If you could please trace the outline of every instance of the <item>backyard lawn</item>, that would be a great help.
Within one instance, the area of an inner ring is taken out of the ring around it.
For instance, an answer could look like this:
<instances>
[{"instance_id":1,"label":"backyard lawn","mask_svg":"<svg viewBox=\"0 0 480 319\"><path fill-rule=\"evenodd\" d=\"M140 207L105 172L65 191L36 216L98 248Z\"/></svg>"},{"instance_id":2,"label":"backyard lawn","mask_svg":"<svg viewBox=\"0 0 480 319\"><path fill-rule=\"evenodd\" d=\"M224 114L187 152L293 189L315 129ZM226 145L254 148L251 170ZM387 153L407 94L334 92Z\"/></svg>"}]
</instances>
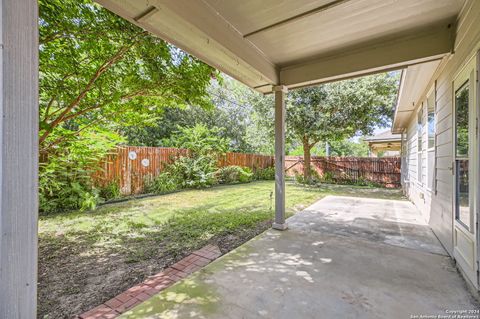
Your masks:
<instances>
[{"instance_id":1,"label":"backyard lawn","mask_svg":"<svg viewBox=\"0 0 480 319\"><path fill-rule=\"evenodd\" d=\"M208 243L216 244L225 253L270 227L271 221L274 214L273 181L262 181L251 183L216 187L199 190L187 190L175 193L102 206L93 212L78 212L57 214L40 218L39 231L39 318L68 318L94 307L159 271ZM287 183L287 208L289 216L328 194L355 196L387 198L402 198L400 191L365 187L326 185L311 187Z\"/></svg>"}]
</instances>

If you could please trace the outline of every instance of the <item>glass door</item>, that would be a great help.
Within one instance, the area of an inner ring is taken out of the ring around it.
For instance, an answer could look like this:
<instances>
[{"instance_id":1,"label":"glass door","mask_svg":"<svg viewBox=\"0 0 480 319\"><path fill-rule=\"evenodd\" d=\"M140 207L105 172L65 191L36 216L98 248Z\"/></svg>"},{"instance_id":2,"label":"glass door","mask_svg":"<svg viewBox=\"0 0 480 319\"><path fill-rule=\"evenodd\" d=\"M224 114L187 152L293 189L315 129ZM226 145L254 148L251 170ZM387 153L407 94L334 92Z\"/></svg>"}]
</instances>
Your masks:
<instances>
[{"instance_id":1,"label":"glass door","mask_svg":"<svg viewBox=\"0 0 480 319\"><path fill-rule=\"evenodd\" d=\"M458 265L473 284L478 287L477 268L476 218L477 204L476 205L478 179L476 175L478 160L477 114L476 97L476 81L475 76L476 58L472 57L455 78L454 82L453 111L453 160L453 195L454 225L453 233L454 257Z\"/></svg>"},{"instance_id":2,"label":"glass door","mask_svg":"<svg viewBox=\"0 0 480 319\"><path fill-rule=\"evenodd\" d=\"M471 213L470 204L470 191L469 193L470 180L469 176L470 171L469 150L470 139L469 116L470 84L467 80L455 93L455 166L455 185L456 189L455 212L455 220L462 225L465 229L470 231L473 217Z\"/></svg>"}]
</instances>

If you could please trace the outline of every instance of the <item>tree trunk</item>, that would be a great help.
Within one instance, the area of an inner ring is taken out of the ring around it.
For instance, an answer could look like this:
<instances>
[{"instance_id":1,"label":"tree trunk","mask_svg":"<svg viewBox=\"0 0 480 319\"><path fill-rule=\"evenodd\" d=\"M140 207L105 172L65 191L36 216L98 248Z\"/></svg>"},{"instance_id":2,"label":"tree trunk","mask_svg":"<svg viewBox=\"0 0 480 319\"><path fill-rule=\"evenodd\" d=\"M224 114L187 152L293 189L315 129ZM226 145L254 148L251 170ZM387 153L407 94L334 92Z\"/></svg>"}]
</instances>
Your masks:
<instances>
[{"instance_id":1,"label":"tree trunk","mask_svg":"<svg viewBox=\"0 0 480 319\"><path fill-rule=\"evenodd\" d=\"M311 150L312 146L308 143L308 138L304 138L303 141L304 160L303 167L304 178L304 182L308 184L311 184Z\"/></svg>"}]
</instances>

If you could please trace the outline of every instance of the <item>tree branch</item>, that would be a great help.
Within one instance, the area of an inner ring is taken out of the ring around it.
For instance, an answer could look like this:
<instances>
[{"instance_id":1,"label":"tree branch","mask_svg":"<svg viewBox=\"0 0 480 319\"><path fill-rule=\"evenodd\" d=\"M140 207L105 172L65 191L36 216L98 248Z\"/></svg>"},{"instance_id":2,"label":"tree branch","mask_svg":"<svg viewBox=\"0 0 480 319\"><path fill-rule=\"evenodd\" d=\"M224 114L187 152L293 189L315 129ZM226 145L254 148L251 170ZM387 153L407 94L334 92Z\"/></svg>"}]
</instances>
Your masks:
<instances>
[{"instance_id":1,"label":"tree branch","mask_svg":"<svg viewBox=\"0 0 480 319\"><path fill-rule=\"evenodd\" d=\"M112 66L122 59L126 52L128 52L137 42L139 36L146 32L142 32L137 35L137 40L133 41L128 45L122 47L108 60L101 65L93 75L88 82L83 90L79 94L65 109L56 119L49 123L51 130L46 130L40 138L39 142L41 145L50 134L54 127L60 124L67 115L70 112L77 106L86 95L93 87L97 79L104 73Z\"/></svg>"}]
</instances>

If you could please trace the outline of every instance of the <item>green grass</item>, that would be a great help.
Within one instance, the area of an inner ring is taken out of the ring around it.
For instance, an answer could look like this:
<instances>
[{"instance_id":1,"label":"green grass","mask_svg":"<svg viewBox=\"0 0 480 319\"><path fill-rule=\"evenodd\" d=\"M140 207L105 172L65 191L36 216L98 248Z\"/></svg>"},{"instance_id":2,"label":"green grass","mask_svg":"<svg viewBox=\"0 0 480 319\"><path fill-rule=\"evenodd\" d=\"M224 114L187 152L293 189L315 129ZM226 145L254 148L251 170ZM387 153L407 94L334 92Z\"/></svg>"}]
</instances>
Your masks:
<instances>
[{"instance_id":1,"label":"green grass","mask_svg":"<svg viewBox=\"0 0 480 319\"><path fill-rule=\"evenodd\" d=\"M132 261L151 257L158 252L158 246L150 247L146 243L161 243L162 250L169 253L177 253L198 247L213 237L250 228L273 217L273 202L274 181L262 181L253 183L227 186L221 186L200 190L188 190L176 193L104 206L92 212L64 213L40 218L39 228L40 240L50 241L52 245L61 244L56 240L95 247L112 249L118 252L127 253ZM317 187L307 187L287 182L286 201L287 211L289 215L298 210L329 194L397 198L401 195L396 191L348 186L329 185Z\"/></svg>"}]
</instances>

